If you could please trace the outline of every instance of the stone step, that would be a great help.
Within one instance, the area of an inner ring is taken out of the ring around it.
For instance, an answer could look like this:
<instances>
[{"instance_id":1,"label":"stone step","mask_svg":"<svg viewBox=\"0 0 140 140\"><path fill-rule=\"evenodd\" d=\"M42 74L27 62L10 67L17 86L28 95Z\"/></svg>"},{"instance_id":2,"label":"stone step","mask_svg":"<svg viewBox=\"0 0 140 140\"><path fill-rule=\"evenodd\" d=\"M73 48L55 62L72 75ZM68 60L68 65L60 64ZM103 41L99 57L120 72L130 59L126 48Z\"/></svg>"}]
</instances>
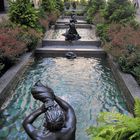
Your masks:
<instances>
[{"instance_id":1,"label":"stone step","mask_svg":"<svg viewBox=\"0 0 140 140\"><path fill-rule=\"evenodd\" d=\"M85 47L90 45L91 46L95 46L99 47L101 45L101 41L100 40L88 41L80 41L82 40L78 41L71 41L73 42L62 40L53 40L55 39L50 40L44 39L42 42L42 46L54 46L52 45L61 46L73 46L78 45L85 46Z\"/></svg>"},{"instance_id":2,"label":"stone step","mask_svg":"<svg viewBox=\"0 0 140 140\"><path fill-rule=\"evenodd\" d=\"M76 28L83 28L88 29L92 28L92 25L90 24L82 24L78 23L80 24L75 24ZM55 29L62 29L69 28L69 26L62 23L57 24L59 23L57 23L55 26Z\"/></svg>"},{"instance_id":3,"label":"stone step","mask_svg":"<svg viewBox=\"0 0 140 140\"><path fill-rule=\"evenodd\" d=\"M69 23L71 18L60 18L55 22L58 24L62 24ZM77 19L76 17L77 23L75 24L87 24L87 22L86 21L82 19Z\"/></svg>"},{"instance_id":4,"label":"stone step","mask_svg":"<svg viewBox=\"0 0 140 140\"><path fill-rule=\"evenodd\" d=\"M86 17L84 16L77 16L76 14L76 19L79 20L85 20ZM60 19L69 18L70 20L71 16L61 16Z\"/></svg>"},{"instance_id":5,"label":"stone step","mask_svg":"<svg viewBox=\"0 0 140 140\"><path fill-rule=\"evenodd\" d=\"M83 45L74 45L68 44L70 45L62 45L64 46L60 45L47 46L43 46L42 48L53 49L90 49L88 50L93 49L101 49L103 48L93 45L85 45L87 46Z\"/></svg>"},{"instance_id":6,"label":"stone step","mask_svg":"<svg viewBox=\"0 0 140 140\"><path fill-rule=\"evenodd\" d=\"M69 23L69 20L60 20L56 21L56 24L64 24ZM76 25L77 24L87 24L87 22L85 21L77 21Z\"/></svg>"},{"instance_id":7,"label":"stone step","mask_svg":"<svg viewBox=\"0 0 140 140\"><path fill-rule=\"evenodd\" d=\"M105 57L106 55L105 51L101 48L97 48L96 46L92 46L92 49L91 47L87 48L86 47L88 46L84 46L84 49L83 47L81 48L79 47L78 49L75 45L75 47L71 47L71 45L68 49L68 47L63 48L65 47L58 48L56 47L55 49L54 45L52 48L51 46L49 47L37 48L35 51L35 56L38 57L65 57L65 54L68 52L73 52L79 57L89 57L93 56L100 57Z\"/></svg>"}]
</instances>

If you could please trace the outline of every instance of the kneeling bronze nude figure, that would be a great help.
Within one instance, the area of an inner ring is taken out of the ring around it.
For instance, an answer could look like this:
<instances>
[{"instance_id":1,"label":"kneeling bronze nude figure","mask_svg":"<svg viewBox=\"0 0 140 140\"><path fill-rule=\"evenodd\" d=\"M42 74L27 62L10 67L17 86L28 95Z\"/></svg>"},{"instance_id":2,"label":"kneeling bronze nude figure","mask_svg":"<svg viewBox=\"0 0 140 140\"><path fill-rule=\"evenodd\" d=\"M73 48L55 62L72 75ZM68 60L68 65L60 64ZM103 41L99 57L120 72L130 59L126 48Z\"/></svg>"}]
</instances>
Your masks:
<instances>
[{"instance_id":1,"label":"kneeling bronze nude figure","mask_svg":"<svg viewBox=\"0 0 140 140\"><path fill-rule=\"evenodd\" d=\"M43 104L42 106L33 112L24 119L23 124L24 129L31 139L36 140L75 140L76 122L76 117L73 109L68 103L57 96L56 97L52 89L47 86L44 86L39 80L33 87L31 92L33 96L36 100L39 100L44 103ZM45 118L45 119L44 125L46 133L44 130L38 130L34 125L33 127L33 122L42 114L44 114Z\"/></svg>"}]
</instances>

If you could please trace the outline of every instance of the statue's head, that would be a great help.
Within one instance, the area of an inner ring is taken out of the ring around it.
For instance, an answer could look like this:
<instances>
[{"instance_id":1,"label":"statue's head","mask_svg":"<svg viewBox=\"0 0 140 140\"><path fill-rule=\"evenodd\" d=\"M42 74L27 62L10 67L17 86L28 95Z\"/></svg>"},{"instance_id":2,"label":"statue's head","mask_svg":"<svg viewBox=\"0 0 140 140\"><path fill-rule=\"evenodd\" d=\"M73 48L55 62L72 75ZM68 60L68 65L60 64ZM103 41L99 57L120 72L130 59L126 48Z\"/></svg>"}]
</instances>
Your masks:
<instances>
[{"instance_id":1,"label":"statue's head","mask_svg":"<svg viewBox=\"0 0 140 140\"><path fill-rule=\"evenodd\" d=\"M45 127L50 131L57 131L61 129L62 128L63 128L65 120L65 115L61 108L56 105L57 106L54 106L49 109L45 112L45 116L46 120Z\"/></svg>"}]
</instances>

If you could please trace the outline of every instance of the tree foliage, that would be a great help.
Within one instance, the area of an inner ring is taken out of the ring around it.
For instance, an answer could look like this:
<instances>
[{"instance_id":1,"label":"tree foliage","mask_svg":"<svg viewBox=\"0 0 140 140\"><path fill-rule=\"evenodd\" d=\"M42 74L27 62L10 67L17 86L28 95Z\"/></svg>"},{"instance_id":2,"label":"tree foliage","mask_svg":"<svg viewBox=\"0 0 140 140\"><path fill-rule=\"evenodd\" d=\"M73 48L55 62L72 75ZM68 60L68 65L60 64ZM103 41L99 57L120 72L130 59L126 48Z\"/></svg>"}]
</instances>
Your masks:
<instances>
[{"instance_id":1,"label":"tree foliage","mask_svg":"<svg viewBox=\"0 0 140 140\"><path fill-rule=\"evenodd\" d=\"M87 20L90 24L91 23L93 18L96 13L100 12L100 10L104 9L105 5L105 0L91 0L89 3L87 13Z\"/></svg>"},{"instance_id":2,"label":"tree foliage","mask_svg":"<svg viewBox=\"0 0 140 140\"><path fill-rule=\"evenodd\" d=\"M9 3L9 16L11 21L17 24L22 25L29 27L35 28L37 24L38 18L38 14L37 10L33 7L29 0L15 0L17 1L10 0Z\"/></svg>"},{"instance_id":3,"label":"tree foliage","mask_svg":"<svg viewBox=\"0 0 140 140\"><path fill-rule=\"evenodd\" d=\"M107 4L104 10L104 16L107 21L112 22L126 22L131 20L134 19L135 11L134 7L133 6L129 0L108 0Z\"/></svg>"},{"instance_id":4,"label":"tree foliage","mask_svg":"<svg viewBox=\"0 0 140 140\"><path fill-rule=\"evenodd\" d=\"M51 12L57 10L61 11L61 13L64 9L62 8L64 7L63 2L62 0L42 0L42 2L41 7L46 11Z\"/></svg>"}]
</instances>

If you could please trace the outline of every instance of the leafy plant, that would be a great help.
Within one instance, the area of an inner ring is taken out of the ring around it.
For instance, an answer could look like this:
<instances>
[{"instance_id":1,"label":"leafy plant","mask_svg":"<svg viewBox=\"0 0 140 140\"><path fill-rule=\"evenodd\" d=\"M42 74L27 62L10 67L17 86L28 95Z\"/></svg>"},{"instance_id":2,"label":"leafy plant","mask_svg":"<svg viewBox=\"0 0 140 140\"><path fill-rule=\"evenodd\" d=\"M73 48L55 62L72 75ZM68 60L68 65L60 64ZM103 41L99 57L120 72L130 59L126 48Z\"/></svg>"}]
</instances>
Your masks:
<instances>
[{"instance_id":1,"label":"leafy plant","mask_svg":"<svg viewBox=\"0 0 140 140\"><path fill-rule=\"evenodd\" d=\"M140 63L138 66L134 67L131 71L131 72L136 78L136 79L140 85Z\"/></svg>"},{"instance_id":2,"label":"leafy plant","mask_svg":"<svg viewBox=\"0 0 140 140\"><path fill-rule=\"evenodd\" d=\"M88 5L87 16L87 22L92 23L92 21L94 17L95 14L99 12L103 9L104 9L105 5L105 0L91 0L89 6Z\"/></svg>"},{"instance_id":3,"label":"leafy plant","mask_svg":"<svg viewBox=\"0 0 140 140\"><path fill-rule=\"evenodd\" d=\"M135 102L135 110L134 108L135 116L137 117L128 116L123 114L111 112L106 112L100 113L100 114L97 121L100 124L96 127L92 126L87 129L87 131L91 138L91 140L139 140L140 138L140 100L138 99L136 99Z\"/></svg>"},{"instance_id":4,"label":"leafy plant","mask_svg":"<svg viewBox=\"0 0 140 140\"><path fill-rule=\"evenodd\" d=\"M95 25L100 24L105 24L105 20L104 17L103 17L101 12L99 12L95 14L93 20L93 22Z\"/></svg>"},{"instance_id":5,"label":"leafy plant","mask_svg":"<svg viewBox=\"0 0 140 140\"><path fill-rule=\"evenodd\" d=\"M63 12L64 8L64 2L61 0L56 0L56 9L57 9L62 12Z\"/></svg>"},{"instance_id":6,"label":"leafy plant","mask_svg":"<svg viewBox=\"0 0 140 140\"><path fill-rule=\"evenodd\" d=\"M64 4L66 9L69 10L70 6L70 2L65 2L65 4Z\"/></svg>"},{"instance_id":7,"label":"leafy plant","mask_svg":"<svg viewBox=\"0 0 140 140\"><path fill-rule=\"evenodd\" d=\"M126 0L108 0L107 4L104 10L104 15L105 19L109 21L110 22L117 22L124 23L129 21L133 19L134 19L135 14L135 10L133 6L130 1Z\"/></svg>"},{"instance_id":8,"label":"leafy plant","mask_svg":"<svg viewBox=\"0 0 140 140\"><path fill-rule=\"evenodd\" d=\"M9 3L9 17L12 22L23 26L25 27L29 27L36 28L37 26L38 16L38 12L32 5L29 0L15 0L17 1L10 0Z\"/></svg>"},{"instance_id":9,"label":"leafy plant","mask_svg":"<svg viewBox=\"0 0 140 140\"><path fill-rule=\"evenodd\" d=\"M108 25L106 24L97 24L96 29L96 33L100 38L103 42L108 41L109 38L108 37L107 30L108 32Z\"/></svg>"},{"instance_id":10,"label":"leafy plant","mask_svg":"<svg viewBox=\"0 0 140 140\"><path fill-rule=\"evenodd\" d=\"M42 0L41 7L46 11L50 12L54 10L55 10L56 6L56 1L52 0Z\"/></svg>"},{"instance_id":11,"label":"leafy plant","mask_svg":"<svg viewBox=\"0 0 140 140\"><path fill-rule=\"evenodd\" d=\"M36 46L39 39L41 39L41 33L38 32L33 29L26 29L26 30L19 33L17 37L18 40L25 43L28 50L29 51L33 50Z\"/></svg>"}]
</instances>

